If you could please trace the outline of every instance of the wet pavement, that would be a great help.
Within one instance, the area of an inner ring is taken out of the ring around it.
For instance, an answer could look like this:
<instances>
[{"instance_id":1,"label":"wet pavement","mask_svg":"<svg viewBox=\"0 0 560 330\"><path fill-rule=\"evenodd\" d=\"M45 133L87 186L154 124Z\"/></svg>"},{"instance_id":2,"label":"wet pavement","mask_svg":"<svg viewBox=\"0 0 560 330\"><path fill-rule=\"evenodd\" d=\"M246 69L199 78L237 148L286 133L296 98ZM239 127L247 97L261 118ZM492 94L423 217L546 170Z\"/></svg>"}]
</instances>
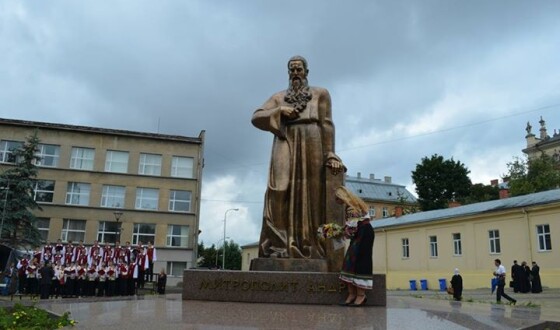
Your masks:
<instances>
[{"instance_id":1,"label":"wet pavement","mask_svg":"<svg viewBox=\"0 0 560 330\"><path fill-rule=\"evenodd\" d=\"M154 295L137 296L125 300L117 298L98 298L64 299L37 301L38 306L59 314L70 311L72 318L79 322L76 329L97 329L104 326L115 326L119 329L280 329L443 329L545 329L544 321L560 322L560 289L537 295L517 295L518 304L514 306L492 304L493 298L486 290L465 291L465 302L455 302L443 293L431 291L388 291L387 307L354 307L302 305L262 304L198 301L182 301L180 292L160 296ZM0 305L5 306L14 304L8 299L2 298ZM557 324L548 324L549 329L560 329ZM31 303L28 297L21 301L26 304Z\"/></svg>"}]
</instances>

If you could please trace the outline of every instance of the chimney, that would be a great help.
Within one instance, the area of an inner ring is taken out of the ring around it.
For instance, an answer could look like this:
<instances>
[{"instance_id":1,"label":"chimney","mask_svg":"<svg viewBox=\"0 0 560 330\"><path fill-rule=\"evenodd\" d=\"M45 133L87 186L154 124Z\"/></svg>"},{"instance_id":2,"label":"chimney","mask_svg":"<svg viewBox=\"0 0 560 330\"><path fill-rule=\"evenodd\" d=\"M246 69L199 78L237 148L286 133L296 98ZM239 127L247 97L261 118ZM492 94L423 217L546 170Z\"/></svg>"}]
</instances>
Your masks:
<instances>
[{"instance_id":1,"label":"chimney","mask_svg":"<svg viewBox=\"0 0 560 330\"><path fill-rule=\"evenodd\" d=\"M457 201L449 201L448 204L448 208L453 208L461 206L461 203Z\"/></svg>"},{"instance_id":2,"label":"chimney","mask_svg":"<svg viewBox=\"0 0 560 330\"><path fill-rule=\"evenodd\" d=\"M403 214L403 207L401 206L396 206L394 210L395 216L397 218L402 216Z\"/></svg>"},{"instance_id":3,"label":"chimney","mask_svg":"<svg viewBox=\"0 0 560 330\"><path fill-rule=\"evenodd\" d=\"M494 179L490 181L490 185L493 187L499 186L498 185L499 181L498 179Z\"/></svg>"},{"instance_id":4,"label":"chimney","mask_svg":"<svg viewBox=\"0 0 560 330\"><path fill-rule=\"evenodd\" d=\"M505 188L503 188L499 190L499 199L504 199L509 198L509 189Z\"/></svg>"},{"instance_id":5,"label":"chimney","mask_svg":"<svg viewBox=\"0 0 560 330\"><path fill-rule=\"evenodd\" d=\"M391 183L392 179L391 176L385 176L384 178L384 182L387 183Z\"/></svg>"},{"instance_id":6,"label":"chimney","mask_svg":"<svg viewBox=\"0 0 560 330\"><path fill-rule=\"evenodd\" d=\"M360 179L361 177L361 172L357 172L357 178Z\"/></svg>"},{"instance_id":7,"label":"chimney","mask_svg":"<svg viewBox=\"0 0 560 330\"><path fill-rule=\"evenodd\" d=\"M369 177L371 181L374 181L375 179L375 174L371 173Z\"/></svg>"}]
</instances>

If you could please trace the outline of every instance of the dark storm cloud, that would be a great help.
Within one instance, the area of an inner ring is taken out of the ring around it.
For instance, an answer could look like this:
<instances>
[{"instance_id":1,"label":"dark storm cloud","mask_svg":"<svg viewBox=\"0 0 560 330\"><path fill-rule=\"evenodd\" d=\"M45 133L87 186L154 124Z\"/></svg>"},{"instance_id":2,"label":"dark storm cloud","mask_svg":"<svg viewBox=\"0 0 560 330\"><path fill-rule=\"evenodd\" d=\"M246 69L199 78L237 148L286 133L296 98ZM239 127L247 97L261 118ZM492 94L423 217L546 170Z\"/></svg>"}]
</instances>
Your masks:
<instances>
[{"instance_id":1,"label":"dark storm cloud","mask_svg":"<svg viewBox=\"0 0 560 330\"><path fill-rule=\"evenodd\" d=\"M224 209L241 206L244 211L230 215L242 236L234 240L256 241L272 140L270 134L258 130L250 124L251 113L273 93L287 86L286 60L297 53L308 58L311 84L328 88L332 95L338 152L353 175L358 172L392 176L394 182L411 186L410 172L422 157L437 153L463 161L471 169L473 181L485 181L503 174L506 162L523 148L525 122L531 120L535 128L540 114L549 120L549 128L560 127L556 108L538 108L559 103L560 75L558 68L560 28L557 17L560 1L491 1L197 1L25 2L8 0L0 4L0 117L14 118L197 136L201 130L207 130L202 225L208 241L217 241Z\"/></svg>"}]
</instances>

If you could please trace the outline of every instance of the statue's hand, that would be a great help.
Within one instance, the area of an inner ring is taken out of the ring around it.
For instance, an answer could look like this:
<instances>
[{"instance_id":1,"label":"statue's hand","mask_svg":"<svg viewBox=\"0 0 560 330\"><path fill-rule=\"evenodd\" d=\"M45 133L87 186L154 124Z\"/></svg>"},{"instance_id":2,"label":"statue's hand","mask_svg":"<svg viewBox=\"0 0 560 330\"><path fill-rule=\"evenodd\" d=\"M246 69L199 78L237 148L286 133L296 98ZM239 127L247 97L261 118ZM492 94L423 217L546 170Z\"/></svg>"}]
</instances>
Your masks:
<instances>
[{"instance_id":1,"label":"statue's hand","mask_svg":"<svg viewBox=\"0 0 560 330\"><path fill-rule=\"evenodd\" d=\"M281 115L289 119L294 119L298 117L298 113L297 112L293 107L285 106L280 106L279 109Z\"/></svg>"},{"instance_id":2,"label":"statue's hand","mask_svg":"<svg viewBox=\"0 0 560 330\"><path fill-rule=\"evenodd\" d=\"M344 168L343 164L339 160L332 158L328 160L326 166L330 168L333 175L337 175L338 173L342 172Z\"/></svg>"}]
</instances>

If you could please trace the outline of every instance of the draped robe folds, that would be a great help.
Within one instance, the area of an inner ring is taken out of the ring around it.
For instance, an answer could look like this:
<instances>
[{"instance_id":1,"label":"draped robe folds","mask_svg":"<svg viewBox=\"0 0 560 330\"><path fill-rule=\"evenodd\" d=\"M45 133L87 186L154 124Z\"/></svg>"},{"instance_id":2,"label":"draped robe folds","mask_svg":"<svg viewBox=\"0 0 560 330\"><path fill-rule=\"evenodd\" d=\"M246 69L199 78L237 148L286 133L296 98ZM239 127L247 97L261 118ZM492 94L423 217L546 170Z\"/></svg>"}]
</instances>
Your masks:
<instances>
[{"instance_id":1,"label":"draped robe folds","mask_svg":"<svg viewBox=\"0 0 560 330\"><path fill-rule=\"evenodd\" d=\"M283 101L287 91L276 93L260 108L253 113L252 124L262 130L271 132L274 136L267 189L265 197L263 220L260 242L259 257L325 258L325 243L319 239L316 233L319 226L325 223L326 195L325 186L326 164L329 159L341 160L334 154L334 126L332 121L330 96L327 89L310 87L312 98L296 119L289 119L281 115L280 106L293 106Z\"/></svg>"}]
</instances>

